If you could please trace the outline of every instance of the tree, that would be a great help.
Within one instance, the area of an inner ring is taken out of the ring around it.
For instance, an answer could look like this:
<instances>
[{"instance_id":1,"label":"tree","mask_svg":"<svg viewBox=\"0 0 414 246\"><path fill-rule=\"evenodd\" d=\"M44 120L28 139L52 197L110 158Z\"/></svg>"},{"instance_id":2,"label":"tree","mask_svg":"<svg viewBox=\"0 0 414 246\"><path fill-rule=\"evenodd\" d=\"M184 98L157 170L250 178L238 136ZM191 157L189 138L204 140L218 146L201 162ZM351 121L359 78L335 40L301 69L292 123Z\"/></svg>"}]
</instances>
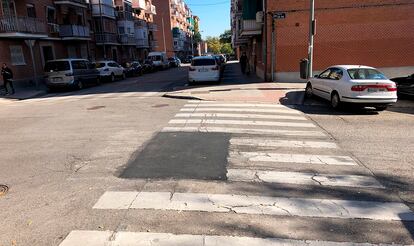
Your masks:
<instances>
[{"instance_id":1,"label":"tree","mask_svg":"<svg viewBox=\"0 0 414 246\"><path fill-rule=\"evenodd\" d=\"M220 38L220 42L223 43L231 43L232 36L232 32L231 30L227 30L222 34L221 34L219 38Z\"/></svg>"},{"instance_id":2,"label":"tree","mask_svg":"<svg viewBox=\"0 0 414 246\"><path fill-rule=\"evenodd\" d=\"M233 54L233 50L231 44L229 43L224 43L223 45L222 43L221 51L220 49L221 53L226 54Z\"/></svg>"},{"instance_id":3,"label":"tree","mask_svg":"<svg viewBox=\"0 0 414 246\"><path fill-rule=\"evenodd\" d=\"M222 47L222 43L221 45L219 38L215 37L207 37L206 40L208 47L209 52L215 53L216 54L220 53Z\"/></svg>"}]
</instances>

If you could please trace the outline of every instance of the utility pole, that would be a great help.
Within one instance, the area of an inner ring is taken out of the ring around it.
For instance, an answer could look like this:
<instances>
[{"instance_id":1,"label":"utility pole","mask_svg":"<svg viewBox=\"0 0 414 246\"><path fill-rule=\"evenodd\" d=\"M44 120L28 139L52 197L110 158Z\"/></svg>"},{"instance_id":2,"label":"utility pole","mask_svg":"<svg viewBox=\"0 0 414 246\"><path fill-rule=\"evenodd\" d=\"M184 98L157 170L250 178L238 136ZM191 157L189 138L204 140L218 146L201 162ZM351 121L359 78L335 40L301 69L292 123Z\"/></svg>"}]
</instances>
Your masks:
<instances>
[{"instance_id":1,"label":"utility pole","mask_svg":"<svg viewBox=\"0 0 414 246\"><path fill-rule=\"evenodd\" d=\"M272 15L272 34L271 41L272 45L271 56L271 81L274 82L275 58L276 53L275 36L276 35L275 32L276 32L275 27L275 20Z\"/></svg>"},{"instance_id":2,"label":"utility pole","mask_svg":"<svg viewBox=\"0 0 414 246\"><path fill-rule=\"evenodd\" d=\"M164 15L162 15L162 25L163 41L164 50L165 54L167 52L166 45L165 29L164 22Z\"/></svg>"},{"instance_id":3,"label":"utility pole","mask_svg":"<svg viewBox=\"0 0 414 246\"><path fill-rule=\"evenodd\" d=\"M315 17L315 0L310 0L310 19L309 38L309 47L308 56L309 61L308 74L309 77L313 77L313 56L314 42L314 38L316 26Z\"/></svg>"}]
</instances>

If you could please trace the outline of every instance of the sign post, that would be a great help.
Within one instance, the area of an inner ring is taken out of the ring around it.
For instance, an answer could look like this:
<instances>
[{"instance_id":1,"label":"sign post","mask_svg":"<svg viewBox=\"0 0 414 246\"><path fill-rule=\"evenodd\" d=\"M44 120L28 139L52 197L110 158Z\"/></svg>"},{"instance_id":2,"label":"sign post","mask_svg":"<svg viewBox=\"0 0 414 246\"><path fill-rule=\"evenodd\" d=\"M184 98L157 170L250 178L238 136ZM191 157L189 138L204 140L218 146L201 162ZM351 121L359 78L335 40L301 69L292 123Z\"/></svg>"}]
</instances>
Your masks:
<instances>
[{"instance_id":1,"label":"sign post","mask_svg":"<svg viewBox=\"0 0 414 246\"><path fill-rule=\"evenodd\" d=\"M315 0L310 0L310 16L309 39L309 46L308 57L309 61L308 74L309 77L313 77L313 60L314 40L314 36L316 31L315 12Z\"/></svg>"}]
</instances>

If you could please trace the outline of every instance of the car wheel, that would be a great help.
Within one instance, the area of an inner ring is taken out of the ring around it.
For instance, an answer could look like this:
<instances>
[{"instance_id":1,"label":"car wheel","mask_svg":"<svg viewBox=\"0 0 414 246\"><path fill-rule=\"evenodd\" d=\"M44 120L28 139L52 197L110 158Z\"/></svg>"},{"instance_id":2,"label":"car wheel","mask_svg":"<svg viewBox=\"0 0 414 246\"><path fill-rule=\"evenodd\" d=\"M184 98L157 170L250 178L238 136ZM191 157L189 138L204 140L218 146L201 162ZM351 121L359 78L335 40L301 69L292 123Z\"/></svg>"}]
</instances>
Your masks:
<instances>
[{"instance_id":1,"label":"car wheel","mask_svg":"<svg viewBox=\"0 0 414 246\"><path fill-rule=\"evenodd\" d=\"M339 109L341 105L340 98L339 99L339 94L337 92L333 92L331 96L331 105L333 109Z\"/></svg>"},{"instance_id":2,"label":"car wheel","mask_svg":"<svg viewBox=\"0 0 414 246\"><path fill-rule=\"evenodd\" d=\"M311 83L308 83L305 90L305 94L306 98L311 98L313 95L313 89Z\"/></svg>"},{"instance_id":3,"label":"car wheel","mask_svg":"<svg viewBox=\"0 0 414 246\"><path fill-rule=\"evenodd\" d=\"M110 81L113 82L114 82L116 78L115 79L115 75L113 72L110 77Z\"/></svg>"},{"instance_id":4,"label":"car wheel","mask_svg":"<svg viewBox=\"0 0 414 246\"><path fill-rule=\"evenodd\" d=\"M377 106L374 108L378 111L382 111L386 110L388 106L384 105L385 106Z\"/></svg>"}]
</instances>

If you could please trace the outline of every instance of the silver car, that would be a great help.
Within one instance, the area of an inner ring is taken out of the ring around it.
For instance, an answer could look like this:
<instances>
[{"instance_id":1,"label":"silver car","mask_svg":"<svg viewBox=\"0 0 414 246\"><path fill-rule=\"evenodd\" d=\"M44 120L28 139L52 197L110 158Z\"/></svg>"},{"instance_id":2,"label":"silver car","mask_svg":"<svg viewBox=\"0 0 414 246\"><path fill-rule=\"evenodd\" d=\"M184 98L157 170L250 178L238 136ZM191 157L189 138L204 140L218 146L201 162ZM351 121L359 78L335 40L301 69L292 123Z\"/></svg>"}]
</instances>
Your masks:
<instances>
[{"instance_id":1,"label":"silver car","mask_svg":"<svg viewBox=\"0 0 414 246\"><path fill-rule=\"evenodd\" d=\"M53 60L49 61L45 64L46 84L50 89L61 87L70 87L78 89L82 89L85 85L94 84L100 84L100 75L94 64L84 59L60 59L58 60Z\"/></svg>"}]
</instances>

